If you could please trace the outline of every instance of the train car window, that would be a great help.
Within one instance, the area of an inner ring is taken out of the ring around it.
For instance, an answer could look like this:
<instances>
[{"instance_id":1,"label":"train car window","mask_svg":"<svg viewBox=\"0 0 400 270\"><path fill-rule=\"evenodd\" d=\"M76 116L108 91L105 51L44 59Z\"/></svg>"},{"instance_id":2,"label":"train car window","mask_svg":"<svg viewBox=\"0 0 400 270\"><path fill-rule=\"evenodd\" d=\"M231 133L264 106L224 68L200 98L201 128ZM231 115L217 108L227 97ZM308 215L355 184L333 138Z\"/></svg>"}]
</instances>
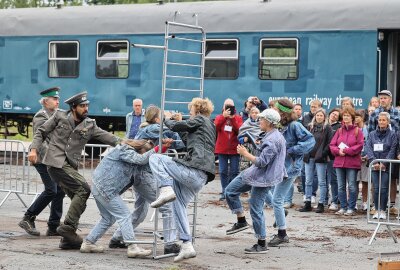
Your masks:
<instances>
[{"instance_id":1,"label":"train car window","mask_svg":"<svg viewBox=\"0 0 400 270\"><path fill-rule=\"evenodd\" d=\"M96 78L127 78L129 73L129 42L124 40L120 40L116 41L98 41L97 44L96 72Z\"/></svg>"},{"instance_id":2,"label":"train car window","mask_svg":"<svg viewBox=\"0 0 400 270\"><path fill-rule=\"evenodd\" d=\"M205 66L204 75L205 79L236 79L238 76L238 40L234 39L214 40L211 39L206 41Z\"/></svg>"},{"instance_id":3,"label":"train car window","mask_svg":"<svg viewBox=\"0 0 400 270\"><path fill-rule=\"evenodd\" d=\"M260 41L259 73L259 78L263 80L294 80L298 78L298 39L294 38L284 38L280 39L274 38L265 38Z\"/></svg>"},{"instance_id":4,"label":"train car window","mask_svg":"<svg viewBox=\"0 0 400 270\"><path fill-rule=\"evenodd\" d=\"M79 41L49 41L48 76L52 78L74 78L79 76Z\"/></svg>"}]
</instances>

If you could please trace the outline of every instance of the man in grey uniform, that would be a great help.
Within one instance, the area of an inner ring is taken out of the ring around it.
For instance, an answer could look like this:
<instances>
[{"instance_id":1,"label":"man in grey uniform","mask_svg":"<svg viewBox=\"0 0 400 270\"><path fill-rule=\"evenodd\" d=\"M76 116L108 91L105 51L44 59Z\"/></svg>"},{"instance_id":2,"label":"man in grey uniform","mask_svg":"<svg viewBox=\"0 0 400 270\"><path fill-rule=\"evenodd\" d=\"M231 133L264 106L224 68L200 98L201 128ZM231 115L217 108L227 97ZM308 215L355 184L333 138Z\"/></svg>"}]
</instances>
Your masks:
<instances>
[{"instance_id":1,"label":"man in grey uniform","mask_svg":"<svg viewBox=\"0 0 400 270\"><path fill-rule=\"evenodd\" d=\"M57 228L57 232L63 237L60 244L60 248L68 249L73 248L79 249L83 239L75 233L77 229L80 217L86 207L86 202L90 194L90 188L83 176L79 174L77 170L81 157L81 153L86 143L91 139L95 139L107 144L114 146L120 142L119 138L103 130L97 126L95 120L88 118L88 114L89 100L87 100L87 91L75 95L65 101L70 107L70 111L57 110L50 119L45 122L36 132L31 146L31 150L28 156L30 162L36 163L37 159L37 150L45 139L49 136L49 146L43 158L42 163L48 166L48 171L52 179L58 183L65 192L71 199L71 203L63 223Z\"/></svg>"},{"instance_id":2,"label":"man in grey uniform","mask_svg":"<svg viewBox=\"0 0 400 270\"><path fill-rule=\"evenodd\" d=\"M63 191L51 178L47 170L47 166L41 163L43 156L46 152L48 145L48 138L42 144L38 150L38 156L37 161L34 165L41 178L44 185L44 190L38 197L25 213L23 218L18 225L31 235L39 236L40 232L36 230L34 221L37 215L39 215L47 205L51 202L50 214L48 222L48 229L46 233L47 236L55 236L59 234L55 231L60 224L60 220L62 216L63 199L66 195ZM49 119L59 107L59 95L60 87L53 87L40 92L41 98L39 101L42 107L35 115L33 119L33 133Z\"/></svg>"}]
</instances>

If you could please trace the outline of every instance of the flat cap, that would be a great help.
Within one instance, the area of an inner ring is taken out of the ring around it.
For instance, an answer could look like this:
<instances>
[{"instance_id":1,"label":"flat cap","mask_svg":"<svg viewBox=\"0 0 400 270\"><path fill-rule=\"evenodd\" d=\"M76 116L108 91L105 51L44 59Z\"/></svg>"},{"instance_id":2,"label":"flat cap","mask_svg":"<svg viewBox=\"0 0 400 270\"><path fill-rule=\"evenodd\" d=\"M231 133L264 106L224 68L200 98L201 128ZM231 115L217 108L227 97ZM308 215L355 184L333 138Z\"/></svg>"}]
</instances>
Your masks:
<instances>
[{"instance_id":1,"label":"flat cap","mask_svg":"<svg viewBox=\"0 0 400 270\"><path fill-rule=\"evenodd\" d=\"M53 88L49 88L41 91L40 94L43 97L55 97L59 98L59 91L61 90L60 87L51 87Z\"/></svg>"},{"instance_id":2,"label":"flat cap","mask_svg":"<svg viewBox=\"0 0 400 270\"><path fill-rule=\"evenodd\" d=\"M270 122L271 123L275 125L276 125L280 122L281 118L279 113L276 110L272 109L265 109L264 111L258 114L259 119L260 118L263 118Z\"/></svg>"},{"instance_id":3,"label":"flat cap","mask_svg":"<svg viewBox=\"0 0 400 270\"><path fill-rule=\"evenodd\" d=\"M378 91L378 95L386 95L390 97L392 97L392 93L388 90L383 90L379 92Z\"/></svg>"},{"instance_id":4,"label":"flat cap","mask_svg":"<svg viewBox=\"0 0 400 270\"><path fill-rule=\"evenodd\" d=\"M87 98L87 91L86 91L79 93L71 97L64 101L67 104L71 106L75 106L81 104L89 104L89 100Z\"/></svg>"}]
</instances>

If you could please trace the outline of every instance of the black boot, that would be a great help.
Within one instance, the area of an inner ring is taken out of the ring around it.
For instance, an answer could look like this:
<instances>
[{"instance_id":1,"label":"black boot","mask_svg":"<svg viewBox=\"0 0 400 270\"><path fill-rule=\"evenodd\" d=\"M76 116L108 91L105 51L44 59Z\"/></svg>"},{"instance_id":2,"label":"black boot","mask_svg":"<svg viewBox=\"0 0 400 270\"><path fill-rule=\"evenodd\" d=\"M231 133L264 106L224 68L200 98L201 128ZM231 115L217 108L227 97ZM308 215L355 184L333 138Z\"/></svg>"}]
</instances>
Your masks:
<instances>
[{"instance_id":1,"label":"black boot","mask_svg":"<svg viewBox=\"0 0 400 270\"><path fill-rule=\"evenodd\" d=\"M77 241L70 241L63 238L62 237L59 244L59 248L61 249L68 250L72 249L77 250L79 250L83 241L83 239L82 238L78 239L75 240Z\"/></svg>"},{"instance_id":2,"label":"black boot","mask_svg":"<svg viewBox=\"0 0 400 270\"><path fill-rule=\"evenodd\" d=\"M64 242L75 243L82 243L82 238L78 235L76 233L76 228L73 227L73 226L66 224L61 224L56 230L58 234L64 238Z\"/></svg>"},{"instance_id":3,"label":"black boot","mask_svg":"<svg viewBox=\"0 0 400 270\"><path fill-rule=\"evenodd\" d=\"M324 204L322 203L318 203L318 207L317 208L316 213L323 213L324 211Z\"/></svg>"},{"instance_id":4,"label":"black boot","mask_svg":"<svg viewBox=\"0 0 400 270\"><path fill-rule=\"evenodd\" d=\"M48 225L48 228L46 232L46 236L60 236L60 235L57 231L57 229L58 225Z\"/></svg>"},{"instance_id":5,"label":"black boot","mask_svg":"<svg viewBox=\"0 0 400 270\"><path fill-rule=\"evenodd\" d=\"M35 236L40 236L40 232L36 230L35 224L34 220L35 221L36 216L24 215L23 219L17 224L22 228L29 234Z\"/></svg>"},{"instance_id":6,"label":"black boot","mask_svg":"<svg viewBox=\"0 0 400 270\"><path fill-rule=\"evenodd\" d=\"M306 201L304 206L302 207L304 208L300 208L299 211L300 212L308 212L312 211L311 202L312 201Z\"/></svg>"}]
</instances>

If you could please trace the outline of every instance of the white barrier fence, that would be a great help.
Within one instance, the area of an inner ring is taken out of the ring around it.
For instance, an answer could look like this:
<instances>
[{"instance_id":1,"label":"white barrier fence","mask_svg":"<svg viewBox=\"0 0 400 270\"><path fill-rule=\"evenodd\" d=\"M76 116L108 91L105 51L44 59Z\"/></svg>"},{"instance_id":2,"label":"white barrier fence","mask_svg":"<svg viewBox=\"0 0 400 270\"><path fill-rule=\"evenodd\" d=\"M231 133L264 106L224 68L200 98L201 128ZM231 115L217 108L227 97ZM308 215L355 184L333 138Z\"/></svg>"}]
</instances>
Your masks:
<instances>
[{"instance_id":1,"label":"white barrier fence","mask_svg":"<svg viewBox=\"0 0 400 270\"><path fill-rule=\"evenodd\" d=\"M29 163L27 158L28 150L26 143L14 140L0 140L0 193L7 193L0 203L0 208L7 200L11 194L15 194L25 207L28 207L19 194L30 195L34 196L31 203L43 192L44 186L39 174L37 172L35 168ZM78 170L91 185L92 182L92 174L95 169L102 159L112 147L107 145L95 144L87 144L84 151L82 151L82 161ZM123 200L130 202L134 202L134 194L132 189L130 189L123 194Z\"/></svg>"},{"instance_id":2,"label":"white barrier fence","mask_svg":"<svg viewBox=\"0 0 400 270\"><path fill-rule=\"evenodd\" d=\"M0 162L2 163L2 167L0 169L0 192L5 192L6 194L0 203L0 207L4 204L11 194L15 194L24 206L27 207L26 203L23 200L20 195L25 192L25 185L27 184L28 180L26 156L27 151L24 144L20 141L12 140L0 140L0 145L1 153Z\"/></svg>"},{"instance_id":3,"label":"white barrier fence","mask_svg":"<svg viewBox=\"0 0 400 270\"><path fill-rule=\"evenodd\" d=\"M392 230L392 227L400 226L400 214L398 210L396 214L390 211L390 203L391 185L392 181L397 181L399 177L399 168L400 160L375 159L369 164L368 189L368 197L367 220L368 224L376 224L376 228L368 244L371 245L379 229L382 225L387 227L388 233L393 239L395 243L398 243L397 239ZM400 202L397 202L394 209L400 209ZM377 167L382 163L384 167L380 169ZM396 193L399 188L398 183L396 183Z\"/></svg>"}]
</instances>

